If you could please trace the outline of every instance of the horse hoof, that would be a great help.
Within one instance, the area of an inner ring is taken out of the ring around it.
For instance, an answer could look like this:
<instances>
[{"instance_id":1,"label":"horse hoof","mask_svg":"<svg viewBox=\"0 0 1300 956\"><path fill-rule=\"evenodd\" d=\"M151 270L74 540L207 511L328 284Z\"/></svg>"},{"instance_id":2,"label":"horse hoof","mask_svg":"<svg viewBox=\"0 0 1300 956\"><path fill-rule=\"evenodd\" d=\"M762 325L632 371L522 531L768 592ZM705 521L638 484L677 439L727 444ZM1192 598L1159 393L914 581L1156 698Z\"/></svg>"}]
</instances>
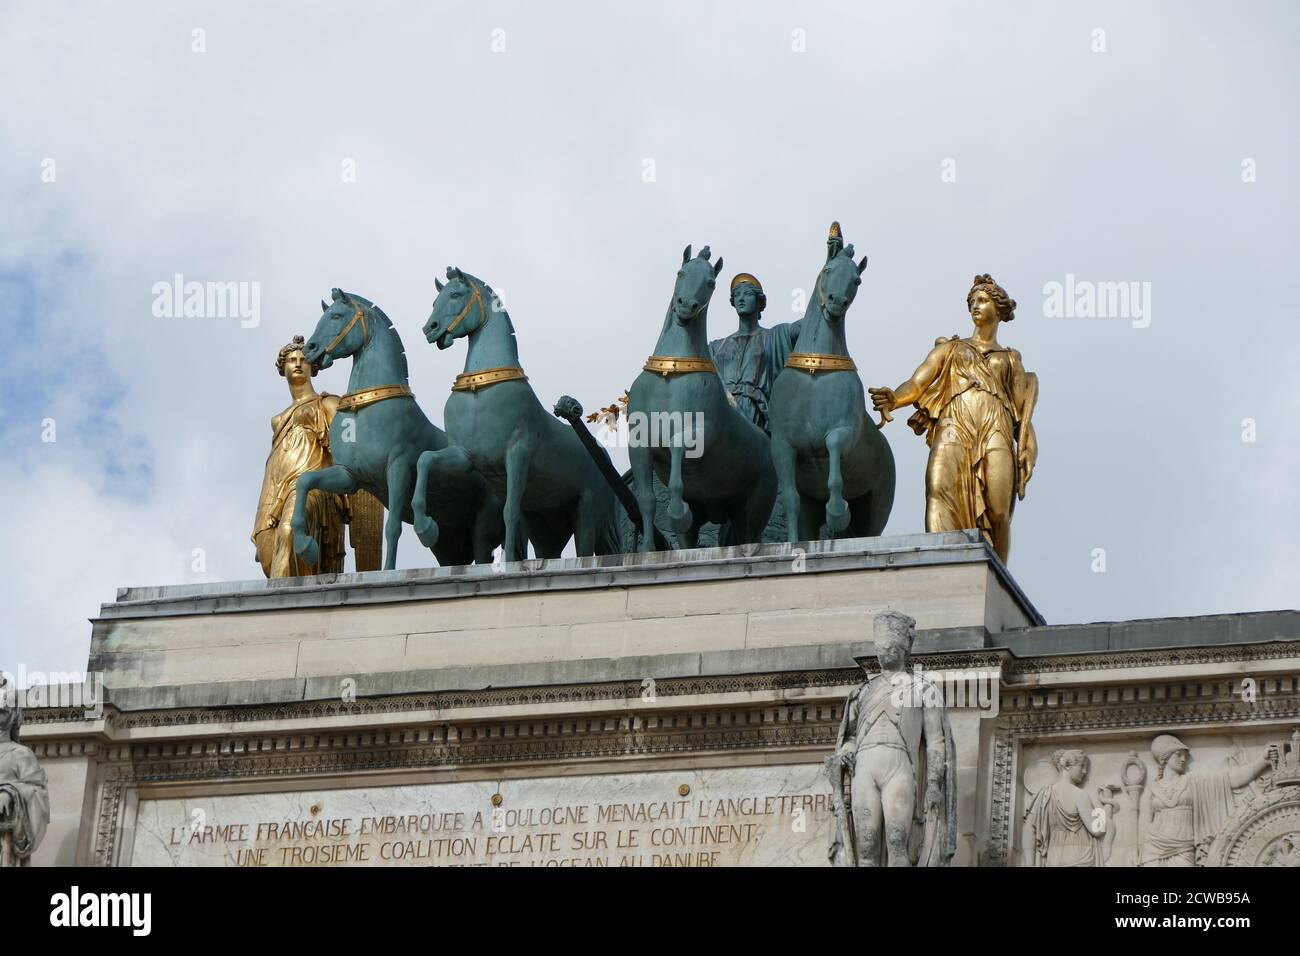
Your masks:
<instances>
[{"instance_id":1,"label":"horse hoof","mask_svg":"<svg viewBox=\"0 0 1300 956\"><path fill-rule=\"evenodd\" d=\"M314 567L319 564L319 548L315 539L305 534L294 532L294 547L296 555L306 565Z\"/></svg>"},{"instance_id":2,"label":"horse hoof","mask_svg":"<svg viewBox=\"0 0 1300 956\"><path fill-rule=\"evenodd\" d=\"M689 505L684 502L669 505L667 511L668 522L671 529L678 534L689 531L693 524L693 516Z\"/></svg>"},{"instance_id":3,"label":"horse hoof","mask_svg":"<svg viewBox=\"0 0 1300 956\"><path fill-rule=\"evenodd\" d=\"M827 528L833 533L839 533L848 527L850 517L848 505L842 499L838 501L828 501L826 508L826 518Z\"/></svg>"},{"instance_id":4,"label":"horse hoof","mask_svg":"<svg viewBox=\"0 0 1300 956\"><path fill-rule=\"evenodd\" d=\"M425 547L431 549L437 544L439 537L439 527L434 520L426 516L415 519L414 528L418 538Z\"/></svg>"}]
</instances>

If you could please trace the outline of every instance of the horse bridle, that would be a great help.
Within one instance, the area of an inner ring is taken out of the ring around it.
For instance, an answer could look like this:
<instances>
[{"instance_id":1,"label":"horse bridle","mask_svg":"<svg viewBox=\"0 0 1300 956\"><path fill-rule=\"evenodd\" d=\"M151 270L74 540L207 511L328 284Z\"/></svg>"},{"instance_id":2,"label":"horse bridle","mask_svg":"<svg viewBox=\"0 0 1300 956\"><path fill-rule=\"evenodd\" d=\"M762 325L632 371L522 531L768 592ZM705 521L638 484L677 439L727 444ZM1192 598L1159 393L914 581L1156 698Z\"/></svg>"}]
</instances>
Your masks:
<instances>
[{"instance_id":1,"label":"horse bridle","mask_svg":"<svg viewBox=\"0 0 1300 956\"><path fill-rule=\"evenodd\" d=\"M323 354L329 353L346 338L359 321L363 331L363 340L362 349L368 342L368 328L361 307L354 305L355 309L354 315L346 326L326 347Z\"/></svg>"},{"instance_id":2,"label":"horse bridle","mask_svg":"<svg viewBox=\"0 0 1300 956\"><path fill-rule=\"evenodd\" d=\"M477 302L483 319L482 324L486 324L488 317L480 289L471 281L462 274L460 277L472 291L472 295L466 305L444 331L442 335L448 335L456 329Z\"/></svg>"}]
</instances>

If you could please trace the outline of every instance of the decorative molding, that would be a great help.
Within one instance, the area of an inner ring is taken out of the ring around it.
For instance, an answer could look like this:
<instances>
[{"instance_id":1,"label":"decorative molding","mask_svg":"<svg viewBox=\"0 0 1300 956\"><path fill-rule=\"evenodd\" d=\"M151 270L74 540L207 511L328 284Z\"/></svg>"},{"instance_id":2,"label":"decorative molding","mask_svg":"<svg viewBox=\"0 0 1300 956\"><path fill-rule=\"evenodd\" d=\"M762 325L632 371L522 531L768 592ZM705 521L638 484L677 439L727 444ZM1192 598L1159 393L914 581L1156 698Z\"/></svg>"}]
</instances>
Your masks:
<instances>
[{"instance_id":1,"label":"decorative molding","mask_svg":"<svg viewBox=\"0 0 1300 956\"><path fill-rule=\"evenodd\" d=\"M1300 641L1288 640L1241 644L1170 647L1142 650L1104 650L1088 653L1014 657L1009 667L1009 674L1024 675L1122 669L1138 667L1159 667L1216 664L1262 660L1300 659Z\"/></svg>"},{"instance_id":2,"label":"decorative molding","mask_svg":"<svg viewBox=\"0 0 1300 956\"><path fill-rule=\"evenodd\" d=\"M113 713L111 722L114 729L148 728L190 725L200 723L234 723L428 712L441 713L457 709L610 702L621 709L641 701L644 690L641 680L600 683L453 691L361 697L349 704L339 699L288 702L272 704L190 708ZM658 679L653 686L656 699L839 686L857 683L862 672L858 667L731 676Z\"/></svg>"}]
</instances>

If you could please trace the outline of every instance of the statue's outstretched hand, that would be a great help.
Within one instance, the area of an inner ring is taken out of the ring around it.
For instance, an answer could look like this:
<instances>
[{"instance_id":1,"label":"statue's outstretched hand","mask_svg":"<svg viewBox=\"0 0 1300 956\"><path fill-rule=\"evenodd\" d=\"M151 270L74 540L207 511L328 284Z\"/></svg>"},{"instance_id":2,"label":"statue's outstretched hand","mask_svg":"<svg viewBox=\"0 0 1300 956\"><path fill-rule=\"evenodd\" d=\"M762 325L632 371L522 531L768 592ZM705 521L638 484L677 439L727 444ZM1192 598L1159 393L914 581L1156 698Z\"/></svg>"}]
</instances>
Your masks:
<instances>
[{"instance_id":1,"label":"statue's outstretched hand","mask_svg":"<svg viewBox=\"0 0 1300 956\"><path fill-rule=\"evenodd\" d=\"M872 396L872 402L875 409L881 416L877 428L881 428L892 419L890 412L897 407L896 396L893 390L886 387L872 388L868 390Z\"/></svg>"},{"instance_id":2,"label":"statue's outstretched hand","mask_svg":"<svg viewBox=\"0 0 1300 956\"><path fill-rule=\"evenodd\" d=\"M889 412L893 410L897 407L895 393L893 389L886 387L881 387L877 388L869 388L868 391L870 393L874 409L879 412Z\"/></svg>"}]
</instances>

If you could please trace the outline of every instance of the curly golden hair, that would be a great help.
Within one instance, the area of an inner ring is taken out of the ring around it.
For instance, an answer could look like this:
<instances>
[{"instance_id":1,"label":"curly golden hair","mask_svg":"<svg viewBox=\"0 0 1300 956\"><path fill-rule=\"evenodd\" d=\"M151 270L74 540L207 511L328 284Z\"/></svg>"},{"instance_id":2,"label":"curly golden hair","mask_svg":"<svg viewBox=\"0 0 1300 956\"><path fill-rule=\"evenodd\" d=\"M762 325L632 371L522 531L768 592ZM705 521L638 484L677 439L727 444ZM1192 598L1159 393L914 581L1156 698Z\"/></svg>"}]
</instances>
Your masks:
<instances>
[{"instance_id":1,"label":"curly golden hair","mask_svg":"<svg viewBox=\"0 0 1300 956\"><path fill-rule=\"evenodd\" d=\"M279 350L276 362L277 371L283 378L285 374L285 366L288 356L293 352L302 350L305 343L304 337L300 335L295 335L290 343ZM311 374L314 378L320 370L315 363L311 363Z\"/></svg>"},{"instance_id":2,"label":"curly golden hair","mask_svg":"<svg viewBox=\"0 0 1300 956\"><path fill-rule=\"evenodd\" d=\"M973 283L966 300L969 310L975 295L978 291L986 291L995 304L1000 322L1009 322L1013 320L1016 306L1016 302L1007 293L988 273L974 276Z\"/></svg>"}]
</instances>

